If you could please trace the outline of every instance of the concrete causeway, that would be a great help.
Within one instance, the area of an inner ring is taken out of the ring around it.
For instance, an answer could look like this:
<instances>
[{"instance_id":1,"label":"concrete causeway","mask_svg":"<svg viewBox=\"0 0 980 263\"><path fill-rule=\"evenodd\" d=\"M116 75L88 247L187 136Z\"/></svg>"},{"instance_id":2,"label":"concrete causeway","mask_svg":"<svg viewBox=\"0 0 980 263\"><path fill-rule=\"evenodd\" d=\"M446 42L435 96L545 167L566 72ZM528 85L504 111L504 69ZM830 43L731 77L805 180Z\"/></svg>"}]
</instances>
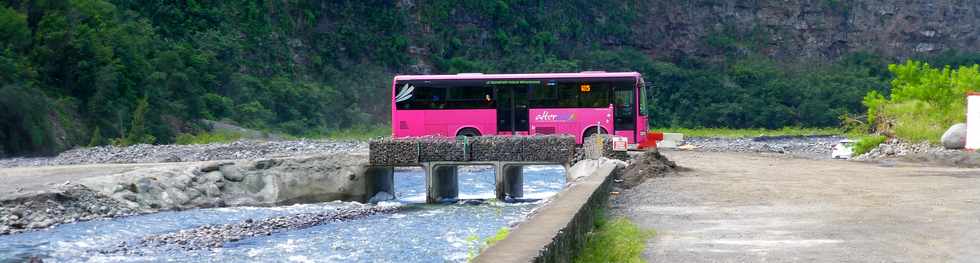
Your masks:
<instances>
[{"instance_id":1,"label":"concrete causeway","mask_svg":"<svg viewBox=\"0 0 980 263\"><path fill-rule=\"evenodd\" d=\"M618 166L624 165L623 162L606 159L584 160L577 163L568 171L568 178L576 178L566 189L559 193L548 203L539 209L528 219L512 230L508 237L482 252L472 262L498 263L503 262L570 262L576 251L585 245L585 236L592 228L596 210L606 206L611 186L611 176Z\"/></svg>"}]
</instances>

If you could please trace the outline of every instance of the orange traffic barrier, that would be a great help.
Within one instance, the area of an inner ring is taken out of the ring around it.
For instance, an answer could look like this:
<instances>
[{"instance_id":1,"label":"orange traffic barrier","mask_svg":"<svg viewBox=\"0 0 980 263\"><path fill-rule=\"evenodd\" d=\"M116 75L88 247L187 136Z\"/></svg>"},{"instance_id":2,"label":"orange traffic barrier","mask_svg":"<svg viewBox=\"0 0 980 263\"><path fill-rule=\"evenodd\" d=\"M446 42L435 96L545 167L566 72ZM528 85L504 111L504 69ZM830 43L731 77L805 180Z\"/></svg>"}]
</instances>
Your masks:
<instances>
[{"instance_id":1,"label":"orange traffic barrier","mask_svg":"<svg viewBox=\"0 0 980 263\"><path fill-rule=\"evenodd\" d=\"M657 147L657 143L658 141L662 141L664 137L662 132L654 132L650 131L652 132L647 132L646 136L646 140L642 143L638 145L639 150L640 149L655 148Z\"/></svg>"}]
</instances>

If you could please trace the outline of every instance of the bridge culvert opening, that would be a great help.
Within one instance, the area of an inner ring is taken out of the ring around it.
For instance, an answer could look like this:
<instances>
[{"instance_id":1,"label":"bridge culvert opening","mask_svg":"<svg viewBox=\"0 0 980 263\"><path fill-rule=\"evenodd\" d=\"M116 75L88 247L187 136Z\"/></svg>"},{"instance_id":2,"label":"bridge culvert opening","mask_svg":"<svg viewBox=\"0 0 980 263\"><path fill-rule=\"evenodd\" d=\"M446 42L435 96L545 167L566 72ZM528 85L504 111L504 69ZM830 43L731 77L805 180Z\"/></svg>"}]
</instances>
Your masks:
<instances>
[{"instance_id":1,"label":"bridge culvert opening","mask_svg":"<svg viewBox=\"0 0 980 263\"><path fill-rule=\"evenodd\" d=\"M550 197L561 190L566 184L566 171L564 167L560 165L525 165L521 166L506 166L503 170L504 188L505 200L512 202L521 202L536 201Z\"/></svg>"}]
</instances>

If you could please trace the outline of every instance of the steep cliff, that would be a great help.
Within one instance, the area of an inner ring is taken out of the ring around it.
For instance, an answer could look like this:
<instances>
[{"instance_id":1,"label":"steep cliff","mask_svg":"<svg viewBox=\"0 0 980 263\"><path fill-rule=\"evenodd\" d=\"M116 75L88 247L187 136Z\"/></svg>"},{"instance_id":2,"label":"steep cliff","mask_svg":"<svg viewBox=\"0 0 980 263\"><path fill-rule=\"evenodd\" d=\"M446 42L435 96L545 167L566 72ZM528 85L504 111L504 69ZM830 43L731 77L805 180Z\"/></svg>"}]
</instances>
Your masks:
<instances>
[{"instance_id":1,"label":"steep cliff","mask_svg":"<svg viewBox=\"0 0 980 263\"><path fill-rule=\"evenodd\" d=\"M741 0L735 1L703 0L699 1L650 1L642 12L647 13L634 29L638 47L655 57L674 55L710 55L733 50L755 49L774 58L836 58L851 52L865 51L897 58L906 58L938 53L945 50L980 51L980 1L958 0L905 0L901 1L881 0L814 0L810 1L792 0Z\"/></svg>"}]
</instances>

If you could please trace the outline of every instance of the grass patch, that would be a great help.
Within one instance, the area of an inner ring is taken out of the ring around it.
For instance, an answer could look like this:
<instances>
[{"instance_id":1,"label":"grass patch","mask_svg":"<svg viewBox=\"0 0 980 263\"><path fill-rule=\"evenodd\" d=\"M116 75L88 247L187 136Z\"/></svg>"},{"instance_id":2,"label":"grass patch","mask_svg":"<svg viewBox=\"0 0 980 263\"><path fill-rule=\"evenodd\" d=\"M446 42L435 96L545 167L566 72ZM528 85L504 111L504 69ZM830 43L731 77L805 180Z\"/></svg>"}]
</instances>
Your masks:
<instances>
[{"instance_id":1,"label":"grass patch","mask_svg":"<svg viewBox=\"0 0 980 263\"><path fill-rule=\"evenodd\" d=\"M470 243L478 244L475 246L470 248L468 252L468 260L466 261L471 261L483 250L493 245L509 236L509 228L505 227L501 227L495 235L489 237L480 244L480 238L475 234L470 235L467 239Z\"/></svg>"},{"instance_id":2,"label":"grass patch","mask_svg":"<svg viewBox=\"0 0 980 263\"><path fill-rule=\"evenodd\" d=\"M858 156L868 152L876 147L882 143L887 139L885 136L877 135L869 136L858 139L856 143L854 144L852 156Z\"/></svg>"},{"instance_id":3,"label":"grass patch","mask_svg":"<svg viewBox=\"0 0 980 263\"><path fill-rule=\"evenodd\" d=\"M654 128L650 131L658 131L672 133L682 133L686 137L709 137L732 138L739 138L765 136L803 136L826 135L841 135L845 133L844 129L836 128L813 128L785 127L785 128L773 130L767 129L741 129L719 128Z\"/></svg>"},{"instance_id":4,"label":"grass patch","mask_svg":"<svg viewBox=\"0 0 980 263\"><path fill-rule=\"evenodd\" d=\"M577 254L573 262L580 263L605 262L644 262L641 255L645 247L646 240L654 236L656 231L642 229L626 218L615 218L608 221L603 212L599 212L597 216L595 223L596 228L588 235L586 247Z\"/></svg>"},{"instance_id":5,"label":"grass patch","mask_svg":"<svg viewBox=\"0 0 980 263\"><path fill-rule=\"evenodd\" d=\"M183 145L198 144L221 143L233 142L240 139L244 136L242 134L233 132L203 132L196 134L181 134L176 137L176 144Z\"/></svg>"}]
</instances>

